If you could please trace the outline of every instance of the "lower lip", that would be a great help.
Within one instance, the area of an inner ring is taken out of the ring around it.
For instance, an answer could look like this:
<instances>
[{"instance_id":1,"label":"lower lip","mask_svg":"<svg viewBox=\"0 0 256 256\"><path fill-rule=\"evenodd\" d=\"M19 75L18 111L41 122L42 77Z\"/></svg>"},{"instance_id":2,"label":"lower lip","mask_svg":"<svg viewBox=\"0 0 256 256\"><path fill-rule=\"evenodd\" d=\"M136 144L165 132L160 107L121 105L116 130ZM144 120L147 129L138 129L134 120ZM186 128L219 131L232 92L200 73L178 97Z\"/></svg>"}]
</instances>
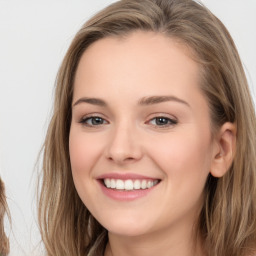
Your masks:
<instances>
[{"instance_id":1,"label":"lower lip","mask_svg":"<svg viewBox=\"0 0 256 256\"><path fill-rule=\"evenodd\" d=\"M123 190L119 190L108 188L103 185L101 181L99 181L100 186L104 194L110 198L115 200L122 201L130 201L138 199L146 196L153 191L158 184L148 189L131 190L129 191Z\"/></svg>"}]
</instances>

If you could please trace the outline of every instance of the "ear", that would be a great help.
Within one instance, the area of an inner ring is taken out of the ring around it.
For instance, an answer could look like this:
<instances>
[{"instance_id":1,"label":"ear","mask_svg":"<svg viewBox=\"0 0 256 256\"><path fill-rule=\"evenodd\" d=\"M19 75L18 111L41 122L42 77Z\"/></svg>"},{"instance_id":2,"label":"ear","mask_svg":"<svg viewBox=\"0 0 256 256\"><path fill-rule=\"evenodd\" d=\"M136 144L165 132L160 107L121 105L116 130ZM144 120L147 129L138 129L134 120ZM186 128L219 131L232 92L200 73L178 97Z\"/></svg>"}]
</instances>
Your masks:
<instances>
[{"instance_id":1,"label":"ear","mask_svg":"<svg viewBox=\"0 0 256 256\"><path fill-rule=\"evenodd\" d=\"M231 165L233 161L235 153L236 147L236 125L232 123L228 122L225 122L221 127L217 135L216 135L214 147L213 152L213 156L210 173L215 177L221 177L227 172Z\"/></svg>"}]
</instances>

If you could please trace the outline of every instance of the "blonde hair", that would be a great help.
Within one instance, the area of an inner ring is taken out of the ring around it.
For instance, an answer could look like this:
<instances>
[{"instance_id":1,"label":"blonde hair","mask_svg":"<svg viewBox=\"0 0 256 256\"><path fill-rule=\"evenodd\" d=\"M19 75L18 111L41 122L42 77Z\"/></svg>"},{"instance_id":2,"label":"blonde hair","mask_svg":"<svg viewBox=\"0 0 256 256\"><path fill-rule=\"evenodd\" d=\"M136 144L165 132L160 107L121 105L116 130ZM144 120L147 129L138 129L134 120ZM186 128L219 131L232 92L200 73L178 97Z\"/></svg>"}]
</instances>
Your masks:
<instances>
[{"instance_id":1,"label":"blonde hair","mask_svg":"<svg viewBox=\"0 0 256 256\"><path fill-rule=\"evenodd\" d=\"M255 252L256 242L256 135L255 131L256 123L254 108L241 62L232 38L222 23L204 6L191 0L122 0L111 5L90 19L79 31L75 37L64 59L59 71L56 82L55 101L53 114L45 140L41 192L39 200L39 221L42 237L48 255L55 256L69 255L73 256L92 255L103 255L107 240L107 231L94 218L80 199L77 193L72 179L69 155L69 132L71 120L71 105L73 93L73 85L76 69L82 54L89 45L102 38L112 36L125 36L136 30L157 32L177 39L194 53L195 59L201 67L201 88L208 101L214 131L226 122L231 122L237 125L237 148L233 163L226 175L220 179L209 175L205 188L205 201L199 219L198 232L201 236L208 256L244 256Z\"/></svg>"},{"instance_id":2,"label":"blonde hair","mask_svg":"<svg viewBox=\"0 0 256 256\"><path fill-rule=\"evenodd\" d=\"M6 213L9 218L9 211L7 205L5 193L5 189L3 181L2 181L0 177L0 255L2 256L6 256L9 252L9 241L5 233L4 228L4 219Z\"/></svg>"}]
</instances>

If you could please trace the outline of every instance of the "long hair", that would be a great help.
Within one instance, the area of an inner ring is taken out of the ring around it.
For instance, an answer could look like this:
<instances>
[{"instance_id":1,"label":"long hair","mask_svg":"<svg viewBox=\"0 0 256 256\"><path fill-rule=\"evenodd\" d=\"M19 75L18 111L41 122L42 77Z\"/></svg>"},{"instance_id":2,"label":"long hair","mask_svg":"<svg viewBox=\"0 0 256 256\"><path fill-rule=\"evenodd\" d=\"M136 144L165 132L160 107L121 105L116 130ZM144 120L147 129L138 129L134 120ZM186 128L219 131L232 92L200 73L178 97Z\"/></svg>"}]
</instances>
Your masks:
<instances>
[{"instance_id":1,"label":"long hair","mask_svg":"<svg viewBox=\"0 0 256 256\"><path fill-rule=\"evenodd\" d=\"M5 233L4 228L4 219L6 213L9 218L9 211L7 205L5 193L5 189L3 181L2 181L0 177L0 255L2 256L6 256L9 252L9 241Z\"/></svg>"},{"instance_id":2,"label":"long hair","mask_svg":"<svg viewBox=\"0 0 256 256\"><path fill-rule=\"evenodd\" d=\"M242 256L249 255L255 251L256 241L256 123L254 107L243 68L233 40L224 25L205 7L201 4L191 0L121 0L111 5L94 16L79 30L70 46L59 70L56 82L54 108L44 145L43 168L41 190L39 197L39 221L42 238L49 256L57 256L68 255L73 256L96 255L103 255L104 249L107 242L107 231L94 218L80 199L77 193L72 179L69 152L69 135L71 120L71 108L75 72L83 52L96 41L106 37L123 37L136 30L159 33L172 38L178 39L180 43L186 45L193 53L193 57L200 67L201 82L200 87L207 100L210 110L213 133L225 122L233 122L237 128L237 144L234 160L228 172L222 178L216 178L210 175L206 183L204 193L205 198L198 222L198 232L201 237L208 256Z\"/></svg>"}]
</instances>

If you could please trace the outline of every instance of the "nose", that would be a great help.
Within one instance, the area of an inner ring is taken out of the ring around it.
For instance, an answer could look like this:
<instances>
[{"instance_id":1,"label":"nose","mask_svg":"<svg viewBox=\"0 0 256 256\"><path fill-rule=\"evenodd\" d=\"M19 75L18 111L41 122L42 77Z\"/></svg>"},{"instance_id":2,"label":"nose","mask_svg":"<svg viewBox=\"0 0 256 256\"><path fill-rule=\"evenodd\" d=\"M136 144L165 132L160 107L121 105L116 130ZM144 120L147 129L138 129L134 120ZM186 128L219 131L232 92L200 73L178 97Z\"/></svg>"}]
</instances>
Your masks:
<instances>
[{"instance_id":1,"label":"nose","mask_svg":"<svg viewBox=\"0 0 256 256\"><path fill-rule=\"evenodd\" d=\"M106 148L106 155L107 159L119 165L123 165L129 163L135 162L141 159L143 155L143 152L140 138L137 137L139 137L135 127L131 127L130 125L124 124L117 127L116 127L111 131L111 135L109 138L108 146Z\"/></svg>"}]
</instances>

